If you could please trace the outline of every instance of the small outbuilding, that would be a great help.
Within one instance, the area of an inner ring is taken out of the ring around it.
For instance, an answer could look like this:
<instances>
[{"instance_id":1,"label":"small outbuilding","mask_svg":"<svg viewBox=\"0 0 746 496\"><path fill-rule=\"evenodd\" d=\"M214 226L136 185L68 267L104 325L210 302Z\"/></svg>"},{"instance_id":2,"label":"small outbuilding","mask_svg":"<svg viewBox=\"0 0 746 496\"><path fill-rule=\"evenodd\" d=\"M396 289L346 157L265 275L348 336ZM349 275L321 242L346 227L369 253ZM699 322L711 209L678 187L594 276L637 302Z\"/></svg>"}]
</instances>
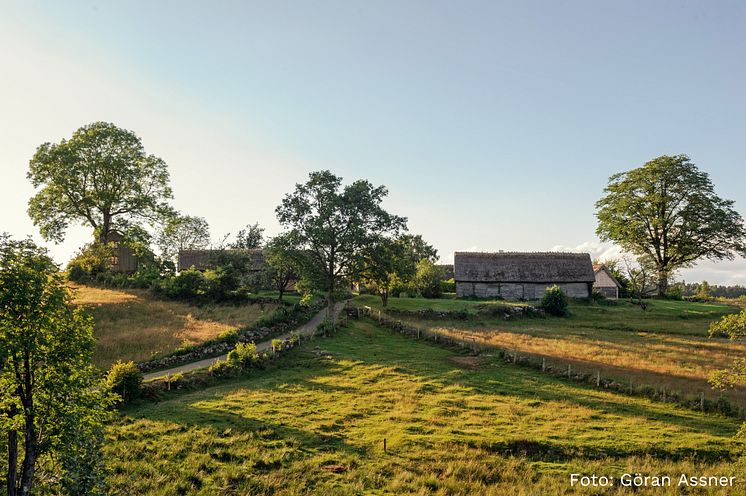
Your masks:
<instances>
[{"instance_id":1,"label":"small outbuilding","mask_svg":"<svg viewBox=\"0 0 746 496\"><path fill-rule=\"evenodd\" d=\"M548 287L556 285L569 297L578 298L590 297L595 280L595 276L590 255L586 253L542 252L499 252L495 253L475 252L455 252L454 257L454 278L458 297L500 298L514 300L529 300L540 299Z\"/></svg>"},{"instance_id":2,"label":"small outbuilding","mask_svg":"<svg viewBox=\"0 0 746 496\"><path fill-rule=\"evenodd\" d=\"M124 237L120 232L111 231L107 237L107 243L111 243L113 250L110 259L110 263L112 272L129 273L134 273L138 267L138 259L131 248L124 243Z\"/></svg>"},{"instance_id":3,"label":"small outbuilding","mask_svg":"<svg viewBox=\"0 0 746 496\"><path fill-rule=\"evenodd\" d=\"M593 268L595 276L595 281L593 285L593 290L601 294L608 299L619 299L619 290L622 286L609 270L607 267L602 264L594 264Z\"/></svg>"}]
</instances>

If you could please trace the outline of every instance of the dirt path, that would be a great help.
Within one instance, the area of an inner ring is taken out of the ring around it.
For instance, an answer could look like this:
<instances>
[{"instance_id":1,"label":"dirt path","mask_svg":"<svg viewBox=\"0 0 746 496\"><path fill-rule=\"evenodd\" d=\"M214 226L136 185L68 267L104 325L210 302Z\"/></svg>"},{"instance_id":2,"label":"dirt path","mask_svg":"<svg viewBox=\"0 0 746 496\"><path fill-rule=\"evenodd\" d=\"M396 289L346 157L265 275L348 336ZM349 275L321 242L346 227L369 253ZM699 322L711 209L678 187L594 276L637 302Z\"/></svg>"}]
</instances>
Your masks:
<instances>
[{"instance_id":1,"label":"dirt path","mask_svg":"<svg viewBox=\"0 0 746 496\"><path fill-rule=\"evenodd\" d=\"M294 330L261 342L256 343L257 351L263 351L271 349L271 343L273 339L288 339L293 332L298 332L303 336L308 336L312 334L325 319L327 310L325 308L319 312L307 323ZM173 368L150 373L143 376L145 381L156 379L168 375L179 373L183 373L202 368L208 367L219 360L226 360L227 354L220 356L201 360L189 363ZM345 306L345 302L340 302L335 305L334 312L336 318Z\"/></svg>"}]
</instances>

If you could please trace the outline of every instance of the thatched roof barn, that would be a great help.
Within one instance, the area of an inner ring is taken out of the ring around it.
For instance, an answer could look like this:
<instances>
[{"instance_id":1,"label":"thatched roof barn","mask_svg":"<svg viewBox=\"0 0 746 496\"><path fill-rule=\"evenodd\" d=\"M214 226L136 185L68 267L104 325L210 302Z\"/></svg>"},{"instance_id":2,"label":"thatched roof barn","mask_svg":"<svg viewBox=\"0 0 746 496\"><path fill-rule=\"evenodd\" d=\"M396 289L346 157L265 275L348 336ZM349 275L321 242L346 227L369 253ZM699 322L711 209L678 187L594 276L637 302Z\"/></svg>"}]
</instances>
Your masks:
<instances>
[{"instance_id":1,"label":"thatched roof barn","mask_svg":"<svg viewBox=\"0 0 746 496\"><path fill-rule=\"evenodd\" d=\"M216 267L223 256L239 256L243 255L247 257L251 271L260 271L265 265L265 257L262 249L226 249L222 250L216 249L205 249L203 250L180 250L178 257L178 271L185 270L193 267L198 270L204 270Z\"/></svg>"},{"instance_id":2,"label":"thatched roof barn","mask_svg":"<svg viewBox=\"0 0 746 496\"><path fill-rule=\"evenodd\" d=\"M618 299L619 295L619 290L622 286L618 281L611 273L605 265L601 264L594 264L593 268L595 276L595 280L593 286L593 290L598 292L610 299Z\"/></svg>"},{"instance_id":3,"label":"thatched roof barn","mask_svg":"<svg viewBox=\"0 0 746 496\"><path fill-rule=\"evenodd\" d=\"M590 255L586 253L542 252L529 253L523 252L502 252L494 253L472 252L456 252L454 256L454 266L456 289L458 297L500 298L519 300L531 300L541 298L548 287L557 285L570 297L580 298L590 296L595 279Z\"/></svg>"}]
</instances>

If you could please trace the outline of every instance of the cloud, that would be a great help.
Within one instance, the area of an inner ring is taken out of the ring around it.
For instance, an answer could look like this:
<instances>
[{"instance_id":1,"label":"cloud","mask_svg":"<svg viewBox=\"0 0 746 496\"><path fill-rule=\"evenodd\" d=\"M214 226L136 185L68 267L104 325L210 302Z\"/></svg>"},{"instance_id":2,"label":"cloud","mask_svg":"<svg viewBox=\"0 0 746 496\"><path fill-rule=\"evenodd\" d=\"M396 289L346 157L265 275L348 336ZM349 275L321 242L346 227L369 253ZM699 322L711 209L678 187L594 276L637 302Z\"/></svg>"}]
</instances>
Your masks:
<instances>
[{"instance_id":1,"label":"cloud","mask_svg":"<svg viewBox=\"0 0 746 496\"><path fill-rule=\"evenodd\" d=\"M706 280L712 284L727 285L739 285L746 286L746 259L739 257L734 260L716 261L702 260L693 267L677 271L674 276L675 280L698 281ZM589 253L593 260L617 259L621 258L623 251L616 245L594 241L586 241L575 246L555 245L549 251Z\"/></svg>"}]
</instances>

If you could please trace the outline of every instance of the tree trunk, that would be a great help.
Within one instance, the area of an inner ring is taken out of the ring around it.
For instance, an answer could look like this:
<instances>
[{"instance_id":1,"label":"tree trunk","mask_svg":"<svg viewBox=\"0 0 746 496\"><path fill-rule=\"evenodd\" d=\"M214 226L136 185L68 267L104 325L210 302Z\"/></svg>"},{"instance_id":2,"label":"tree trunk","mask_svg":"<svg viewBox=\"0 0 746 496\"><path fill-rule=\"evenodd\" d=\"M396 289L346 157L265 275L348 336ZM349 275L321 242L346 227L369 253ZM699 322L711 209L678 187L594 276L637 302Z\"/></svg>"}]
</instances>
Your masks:
<instances>
[{"instance_id":1,"label":"tree trunk","mask_svg":"<svg viewBox=\"0 0 746 496\"><path fill-rule=\"evenodd\" d=\"M657 285L658 289L658 295L662 297L666 296L668 288L668 273L663 271L658 271L658 281Z\"/></svg>"},{"instance_id":2,"label":"tree trunk","mask_svg":"<svg viewBox=\"0 0 746 496\"><path fill-rule=\"evenodd\" d=\"M385 308L387 306L388 300L388 296L389 296L387 291L382 291L384 292L380 292L380 294L382 301L382 306Z\"/></svg>"},{"instance_id":3,"label":"tree trunk","mask_svg":"<svg viewBox=\"0 0 746 496\"><path fill-rule=\"evenodd\" d=\"M17 430L8 430L8 461L7 486L8 496L16 496L16 491L17 473L18 469L17 464L18 455L17 436Z\"/></svg>"},{"instance_id":4,"label":"tree trunk","mask_svg":"<svg viewBox=\"0 0 746 496\"><path fill-rule=\"evenodd\" d=\"M36 435L33 423L33 416L27 416L25 430L26 428L25 443L25 453L22 465L21 484L18 496L29 496L31 492L37 454L36 451Z\"/></svg>"}]
</instances>

